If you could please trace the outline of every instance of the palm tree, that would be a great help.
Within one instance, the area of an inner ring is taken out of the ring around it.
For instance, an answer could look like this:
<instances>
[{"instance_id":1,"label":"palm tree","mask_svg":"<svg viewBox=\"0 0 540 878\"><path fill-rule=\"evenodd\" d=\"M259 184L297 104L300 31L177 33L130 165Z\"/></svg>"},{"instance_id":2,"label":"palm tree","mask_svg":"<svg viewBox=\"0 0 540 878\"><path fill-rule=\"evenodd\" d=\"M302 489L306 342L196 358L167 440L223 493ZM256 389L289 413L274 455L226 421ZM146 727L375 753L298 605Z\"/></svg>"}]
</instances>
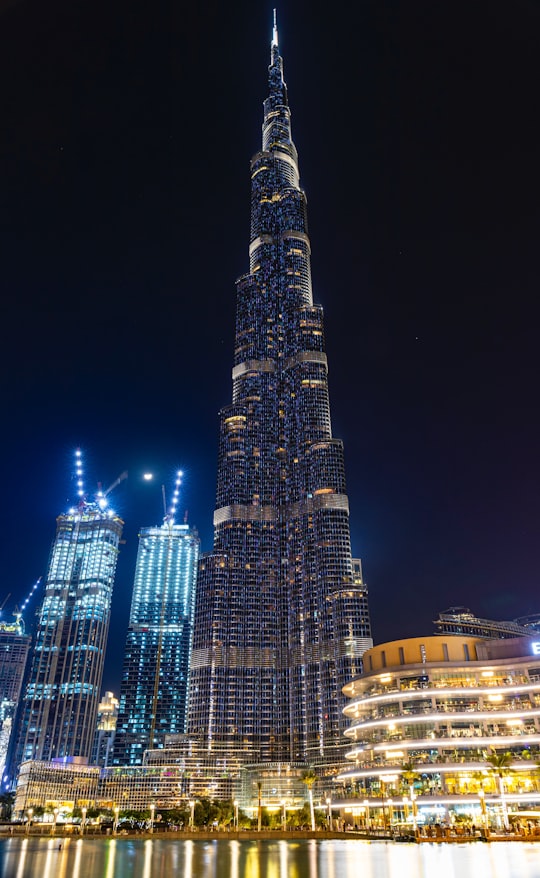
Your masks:
<instances>
[{"instance_id":1,"label":"palm tree","mask_svg":"<svg viewBox=\"0 0 540 878\"><path fill-rule=\"evenodd\" d=\"M402 763L400 772L408 787L411 794L414 789L414 782L421 780L421 776L416 769L415 763L411 761Z\"/></svg>"},{"instance_id":2,"label":"palm tree","mask_svg":"<svg viewBox=\"0 0 540 878\"><path fill-rule=\"evenodd\" d=\"M501 802L501 808L505 830L509 830L510 826L505 796L504 778L513 772L511 765L514 756L508 751L502 753L498 753L492 749L492 752L486 756L486 761L490 766L489 770L497 779Z\"/></svg>"},{"instance_id":3,"label":"palm tree","mask_svg":"<svg viewBox=\"0 0 540 878\"><path fill-rule=\"evenodd\" d=\"M257 781L258 795L258 828L259 833L261 831L262 821L262 781Z\"/></svg>"},{"instance_id":4,"label":"palm tree","mask_svg":"<svg viewBox=\"0 0 540 878\"><path fill-rule=\"evenodd\" d=\"M305 770L301 776L303 782L306 786L308 791L310 810L311 823L312 831L315 831L315 819L312 787L318 779L318 777L312 769Z\"/></svg>"},{"instance_id":5,"label":"palm tree","mask_svg":"<svg viewBox=\"0 0 540 878\"><path fill-rule=\"evenodd\" d=\"M409 794L411 801L411 806L413 821L415 833L417 828L416 811L416 806L414 788L415 782L421 780L421 776L416 769L415 763L411 761L407 761L402 764L401 769L401 774L409 789Z\"/></svg>"}]
</instances>

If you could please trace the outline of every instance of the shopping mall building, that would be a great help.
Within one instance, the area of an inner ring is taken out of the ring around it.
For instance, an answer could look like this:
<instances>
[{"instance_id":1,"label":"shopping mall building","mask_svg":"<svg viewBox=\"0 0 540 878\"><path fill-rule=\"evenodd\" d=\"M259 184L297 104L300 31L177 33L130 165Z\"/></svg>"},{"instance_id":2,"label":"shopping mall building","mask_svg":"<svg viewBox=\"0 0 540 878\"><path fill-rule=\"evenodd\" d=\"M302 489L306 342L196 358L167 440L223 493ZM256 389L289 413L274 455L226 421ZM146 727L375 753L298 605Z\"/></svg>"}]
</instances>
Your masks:
<instances>
[{"instance_id":1,"label":"shopping mall building","mask_svg":"<svg viewBox=\"0 0 540 878\"><path fill-rule=\"evenodd\" d=\"M540 635L499 640L448 634L388 642L374 647L364 654L364 674L345 686L343 691L351 699L344 711L351 721L346 733L352 744L347 756L351 766L339 775L334 796L342 801L340 810L347 822L360 826L388 826L393 823L426 824L471 824L492 829L535 824L540 815Z\"/></svg>"}]
</instances>

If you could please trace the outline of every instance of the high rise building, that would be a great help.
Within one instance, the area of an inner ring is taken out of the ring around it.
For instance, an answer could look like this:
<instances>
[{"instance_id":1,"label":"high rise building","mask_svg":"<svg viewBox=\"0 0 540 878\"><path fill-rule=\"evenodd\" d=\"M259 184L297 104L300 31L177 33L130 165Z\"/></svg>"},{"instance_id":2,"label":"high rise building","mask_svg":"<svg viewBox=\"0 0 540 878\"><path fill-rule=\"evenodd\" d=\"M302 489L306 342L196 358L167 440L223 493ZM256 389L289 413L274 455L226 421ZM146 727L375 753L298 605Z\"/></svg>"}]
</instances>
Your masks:
<instances>
[{"instance_id":1,"label":"high rise building","mask_svg":"<svg viewBox=\"0 0 540 878\"><path fill-rule=\"evenodd\" d=\"M436 634L461 634L485 638L504 639L530 635L533 629L520 623L520 620L508 621L498 621L480 618L476 617L469 608L459 606L450 608L440 613L438 617L434 622Z\"/></svg>"},{"instance_id":2,"label":"high rise building","mask_svg":"<svg viewBox=\"0 0 540 878\"><path fill-rule=\"evenodd\" d=\"M186 729L189 667L192 647L194 602L199 552L199 538L197 532L186 524L175 524L171 513L160 527L144 527L140 532L130 617L126 643L114 753L114 765L142 765L144 752L149 749L163 748L166 734L185 733Z\"/></svg>"},{"instance_id":3,"label":"high rise building","mask_svg":"<svg viewBox=\"0 0 540 878\"><path fill-rule=\"evenodd\" d=\"M25 634L21 616L18 612L14 623L0 622L0 783L3 778L7 755L14 724L15 717L19 703L31 641L30 635Z\"/></svg>"},{"instance_id":4,"label":"high rise building","mask_svg":"<svg viewBox=\"0 0 540 878\"><path fill-rule=\"evenodd\" d=\"M53 759L76 757L90 759L95 731L110 617L111 600L123 523L119 516L108 506L107 492L98 494L95 500L87 500L82 489L82 462L77 451L77 471L80 501L77 506L58 517L56 535L51 551L42 604L38 619L30 673L23 698L18 741L15 753L15 767L25 760L49 761Z\"/></svg>"},{"instance_id":5,"label":"high rise building","mask_svg":"<svg viewBox=\"0 0 540 878\"><path fill-rule=\"evenodd\" d=\"M262 148L251 161L251 232L249 244L249 271L237 281L236 335L232 376L232 403L221 411L213 551L200 558L190 692L189 733L203 739L208 750L227 744L247 762L328 764L340 759L344 748L343 686L360 672L362 652L372 645L366 589L357 563L353 569L342 441L332 436L322 307L313 303L305 194L300 186L297 153L291 135L290 112L275 19L269 71L269 93L263 105Z\"/></svg>"},{"instance_id":6,"label":"high rise building","mask_svg":"<svg viewBox=\"0 0 540 878\"><path fill-rule=\"evenodd\" d=\"M113 747L115 738L118 715L119 702L112 691L106 691L98 706L97 723L92 755L92 764L102 766L106 769L112 760Z\"/></svg>"}]
</instances>

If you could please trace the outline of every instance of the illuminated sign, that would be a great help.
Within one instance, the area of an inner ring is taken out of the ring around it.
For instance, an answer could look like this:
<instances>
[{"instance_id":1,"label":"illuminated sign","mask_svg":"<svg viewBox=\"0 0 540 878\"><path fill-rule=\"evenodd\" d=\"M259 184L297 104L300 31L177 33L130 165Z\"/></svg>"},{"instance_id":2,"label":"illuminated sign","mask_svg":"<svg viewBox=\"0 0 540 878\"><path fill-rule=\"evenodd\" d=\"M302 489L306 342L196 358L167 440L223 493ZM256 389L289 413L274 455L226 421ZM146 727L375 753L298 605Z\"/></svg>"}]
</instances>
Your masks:
<instances>
[{"instance_id":1,"label":"illuminated sign","mask_svg":"<svg viewBox=\"0 0 540 878\"><path fill-rule=\"evenodd\" d=\"M532 653L536 655L540 655L540 641L535 641L537 642L532 642L531 646L532 650Z\"/></svg>"}]
</instances>

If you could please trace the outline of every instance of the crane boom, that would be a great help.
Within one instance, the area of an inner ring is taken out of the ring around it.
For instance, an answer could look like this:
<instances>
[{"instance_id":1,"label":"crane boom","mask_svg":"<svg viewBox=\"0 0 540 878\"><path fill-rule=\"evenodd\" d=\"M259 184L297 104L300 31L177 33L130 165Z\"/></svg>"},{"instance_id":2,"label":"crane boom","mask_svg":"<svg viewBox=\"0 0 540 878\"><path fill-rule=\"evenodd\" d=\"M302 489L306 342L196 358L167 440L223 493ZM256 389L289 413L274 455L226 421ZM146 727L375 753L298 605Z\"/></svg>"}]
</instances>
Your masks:
<instances>
[{"instance_id":1,"label":"crane boom","mask_svg":"<svg viewBox=\"0 0 540 878\"><path fill-rule=\"evenodd\" d=\"M123 471L119 476L107 489L103 494L103 497L105 497L116 487L125 479L128 477L128 471Z\"/></svg>"}]
</instances>

